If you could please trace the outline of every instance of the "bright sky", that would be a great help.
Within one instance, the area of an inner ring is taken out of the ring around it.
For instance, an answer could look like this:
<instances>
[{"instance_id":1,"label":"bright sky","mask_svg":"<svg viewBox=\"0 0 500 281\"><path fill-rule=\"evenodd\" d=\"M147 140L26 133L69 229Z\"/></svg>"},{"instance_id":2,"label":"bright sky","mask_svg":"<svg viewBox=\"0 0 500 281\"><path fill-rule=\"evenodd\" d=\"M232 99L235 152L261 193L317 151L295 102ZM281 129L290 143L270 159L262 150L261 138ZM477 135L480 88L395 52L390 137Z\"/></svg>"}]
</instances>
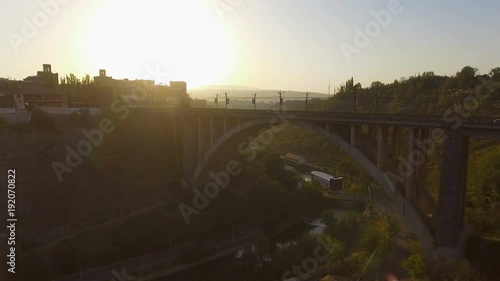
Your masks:
<instances>
[{"instance_id":1,"label":"bright sky","mask_svg":"<svg viewBox=\"0 0 500 281\"><path fill-rule=\"evenodd\" d=\"M43 63L51 63L53 71L61 75L73 73L80 77L87 73L96 76L100 68L105 68L111 77L132 79L145 78L165 83L171 80L186 80L189 87L218 84L236 85L272 89L327 92L329 77L333 86L342 83L352 76L365 86L375 80L386 82L430 70L442 75L452 75L466 65L478 67L481 73L488 73L490 69L500 65L500 2L496 0L367 0L361 1L343 0L87 0L0 0L0 77L23 79L41 69ZM356 28L364 30L368 25L370 33L369 42L355 42ZM382 11L381 15L390 15L390 20L383 16L381 24L375 23L373 12ZM340 46L348 47L352 54L347 57ZM44 8L41 3L53 3Z\"/></svg>"}]
</instances>

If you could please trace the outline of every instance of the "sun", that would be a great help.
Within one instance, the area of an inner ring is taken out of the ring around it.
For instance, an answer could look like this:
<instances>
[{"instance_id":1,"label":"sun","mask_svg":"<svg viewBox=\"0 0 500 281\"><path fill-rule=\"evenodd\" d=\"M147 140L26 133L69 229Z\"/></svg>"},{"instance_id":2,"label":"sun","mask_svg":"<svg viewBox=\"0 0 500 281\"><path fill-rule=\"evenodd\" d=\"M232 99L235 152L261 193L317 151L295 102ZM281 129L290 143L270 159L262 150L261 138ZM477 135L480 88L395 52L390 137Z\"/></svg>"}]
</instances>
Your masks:
<instances>
[{"instance_id":1,"label":"sun","mask_svg":"<svg viewBox=\"0 0 500 281\"><path fill-rule=\"evenodd\" d=\"M230 72L234 59L234 54L231 39L229 34L211 6L204 0L145 0L141 1L123 0L108 0L97 9L89 20L88 27L84 38L87 65L96 71L101 68L106 68L109 75L119 78L155 79L157 83L164 83L168 80L182 80L188 82L189 87L221 83ZM152 75L150 70L161 71L161 75Z\"/></svg>"}]
</instances>

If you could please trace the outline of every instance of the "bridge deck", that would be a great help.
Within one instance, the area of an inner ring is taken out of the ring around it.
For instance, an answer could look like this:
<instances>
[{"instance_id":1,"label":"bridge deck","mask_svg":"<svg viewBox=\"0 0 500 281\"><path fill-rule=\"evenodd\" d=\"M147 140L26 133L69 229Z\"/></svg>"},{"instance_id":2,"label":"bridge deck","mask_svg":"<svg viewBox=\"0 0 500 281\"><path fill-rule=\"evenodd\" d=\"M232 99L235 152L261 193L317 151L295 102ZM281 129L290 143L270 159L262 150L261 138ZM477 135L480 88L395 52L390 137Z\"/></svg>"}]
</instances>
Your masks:
<instances>
[{"instance_id":1,"label":"bridge deck","mask_svg":"<svg viewBox=\"0 0 500 281\"><path fill-rule=\"evenodd\" d=\"M156 112L162 114L172 115L213 116L246 119L272 118L278 116L291 120L325 123L372 125L392 125L412 127L451 128L458 125L467 135L480 136L487 131L489 131L488 137L500 137L500 124L495 124L492 119L478 118L465 118L460 121L446 121L446 117L442 115L390 114L392 113L370 113L336 112L304 111L285 111L281 112L276 110L256 110L234 109L201 109L187 108L165 107L147 107L139 109L151 112Z\"/></svg>"}]
</instances>

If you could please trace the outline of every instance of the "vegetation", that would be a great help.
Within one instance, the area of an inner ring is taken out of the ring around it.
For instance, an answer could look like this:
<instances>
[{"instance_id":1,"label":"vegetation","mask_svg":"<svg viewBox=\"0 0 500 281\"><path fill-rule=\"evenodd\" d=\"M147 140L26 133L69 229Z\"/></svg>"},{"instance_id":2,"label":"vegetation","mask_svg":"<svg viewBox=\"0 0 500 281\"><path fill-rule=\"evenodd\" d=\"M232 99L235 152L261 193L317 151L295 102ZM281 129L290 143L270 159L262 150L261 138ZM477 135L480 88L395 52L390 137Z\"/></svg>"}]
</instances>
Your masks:
<instances>
[{"instance_id":1,"label":"vegetation","mask_svg":"<svg viewBox=\"0 0 500 281\"><path fill-rule=\"evenodd\" d=\"M425 254L423 250L418 242L415 241L411 244L410 249L411 255L405 260L403 264L404 268L408 271L411 277L416 281L424 279L425 275Z\"/></svg>"},{"instance_id":2,"label":"vegetation","mask_svg":"<svg viewBox=\"0 0 500 281\"><path fill-rule=\"evenodd\" d=\"M327 111L333 110L338 111L378 112L412 114L435 114L442 115L455 108L456 114L464 118L479 117L498 117L500 112L499 75L500 68L494 68L488 75L479 75L476 68L467 65L453 76L440 76L431 71L406 78L402 78L391 83L385 84L378 81L374 82L368 87L364 87L359 83L355 84L354 79L348 80L345 84L341 85L335 96L326 103L312 105L310 110ZM486 93L492 94L486 99L479 99L477 103L472 99L479 94L483 95Z\"/></svg>"},{"instance_id":3,"label":"vegetation","mask_svg":"<svg viewBox=\"0 0 500 281\"><path fill-rule=\"evenodd\" d=\"M55 130L56 126L56 124L54 118L45 112L41 110L34 110L31 115L31 122L35 128L51 131Z\"/></svg>"},{"instance_id":4,"label":"vegetation","mask_svg":"<svg viewBox=\"0 0 500 281\"><path fill-rule=\"evenodd\" d=\"M479 153L473 153L470 161L468 194L468 201L467 216L468 222L475 231L482 236L489 237L496 239L500 239L500 187L499 183L500 175L500 146L486 148Z\"/></svg>"}]
</instances>

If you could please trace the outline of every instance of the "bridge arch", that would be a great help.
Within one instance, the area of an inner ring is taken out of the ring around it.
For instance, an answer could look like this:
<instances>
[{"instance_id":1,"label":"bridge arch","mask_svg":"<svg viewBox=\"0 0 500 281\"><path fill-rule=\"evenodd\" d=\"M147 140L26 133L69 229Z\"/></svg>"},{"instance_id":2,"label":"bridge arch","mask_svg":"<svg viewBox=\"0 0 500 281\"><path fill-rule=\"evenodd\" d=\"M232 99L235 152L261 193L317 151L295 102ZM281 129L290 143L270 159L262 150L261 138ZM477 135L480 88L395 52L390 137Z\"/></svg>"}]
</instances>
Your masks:
<instances>
[{"instance_id":1,"label":"bridge arch","mask_svg":"<svg viewBox=\"0 0 500 281\"><path fill-rule=\"evenodd\" d=\"M408 202L404 195L399 192L393 182L383 170L359 149L341 137L334 131L316 124L302 120L286 119L281 119L277 117L270 119L265 118L255 119L238 123L238 125L227 131L214 142L206 152L200 152L202 155L190 178L192 185L199 181L202 174L207 168L212 157L226 145L231 144L237 152L238 147L238 143L234 144L234 140L244 140L241 138L265 129L273 130L273 133L278 133L285 128L279 126L290 125L300 127L316 134L326 139L343 150L362 166L380 185L391 200L393 207L406 221L417 237L422 246L429 251L434 248L434 242L433 237L425 223L420 215L413 205Z\"/></svg>"}]
</instances>

